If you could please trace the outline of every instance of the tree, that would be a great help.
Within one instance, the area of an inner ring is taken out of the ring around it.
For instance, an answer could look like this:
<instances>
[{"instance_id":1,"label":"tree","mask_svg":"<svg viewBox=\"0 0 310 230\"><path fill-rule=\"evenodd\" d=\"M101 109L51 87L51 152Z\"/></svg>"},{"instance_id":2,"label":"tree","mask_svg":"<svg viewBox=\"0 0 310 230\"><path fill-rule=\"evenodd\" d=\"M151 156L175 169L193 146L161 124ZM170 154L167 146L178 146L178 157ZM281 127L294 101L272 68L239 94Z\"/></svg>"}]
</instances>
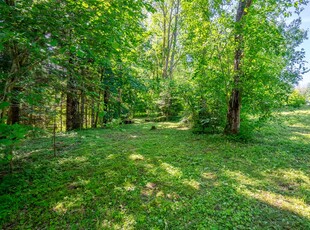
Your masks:
<instances>
[{"instance_id":1,"label":"tree","mask_svg":"<svg viewBox=\"0 0 310 230\"><path fill-rule=\"evenodd\" d=\"M240 83L243 74L242 71L241 64L243 53L243 46L244 48L243 39L243 23L242 19L247 13L252 4L252 0L239 0L237 12L236 17L236 25L235 38L236 46L235 50L234 67L234 72L233 87L228 106L227 119L227 124L224 131L228 134L235 134L239 133L240 127L240 115L242 94L242 90L240 87Z\"/></svg>"}]
</instances>

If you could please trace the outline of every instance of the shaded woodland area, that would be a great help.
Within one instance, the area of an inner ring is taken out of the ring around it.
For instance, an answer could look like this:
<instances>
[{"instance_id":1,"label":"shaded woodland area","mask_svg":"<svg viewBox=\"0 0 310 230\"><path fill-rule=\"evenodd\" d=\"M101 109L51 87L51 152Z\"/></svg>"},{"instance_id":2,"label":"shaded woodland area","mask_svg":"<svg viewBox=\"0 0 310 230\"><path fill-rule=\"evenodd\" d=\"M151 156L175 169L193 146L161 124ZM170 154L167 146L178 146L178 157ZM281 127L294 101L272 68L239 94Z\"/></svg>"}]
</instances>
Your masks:
<instances>
[{"instance_id":1,"label":"shaded woodland area","mask_svg":"<svg viewBox=\"0 0 310 230\"><path fill-rule=\"evenodd\" d=\"M267 228L274 223L281 228L307 229L309 222L309 117L310 86L298 91L294 88L308 70L304 51L300 46L307 37L307 32L301 28L300 14L308 4L309 0L237 0L63 0L0 0L0 203L4 204L0 209L0 227L5 229L34 228L51 228L134 229L145 229L152 225L152 229ZM39 220L30 216L42 216Z\"/></svg>"}]
</instances>

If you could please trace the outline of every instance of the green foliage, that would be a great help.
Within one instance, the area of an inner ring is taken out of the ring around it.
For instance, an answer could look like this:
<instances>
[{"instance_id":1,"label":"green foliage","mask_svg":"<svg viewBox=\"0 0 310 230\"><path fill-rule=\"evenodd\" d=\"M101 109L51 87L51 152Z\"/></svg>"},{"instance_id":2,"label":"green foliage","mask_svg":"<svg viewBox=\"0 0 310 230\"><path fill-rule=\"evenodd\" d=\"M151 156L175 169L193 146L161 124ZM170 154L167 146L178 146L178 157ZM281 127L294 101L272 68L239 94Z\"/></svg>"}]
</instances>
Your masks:
<instances>
[{"instance_id":1,"label":"green foliage","mask_svg":"<svg viewBox=\"0 0 310 230\"><path fill-rule=\"evenodd\" d=\"M120 118L116 119L113 119L109 122L107 123L105 127L109 129L119 129L122 123L122 119Z\"/></svg>"},{"instance_id":2,"label":"green foliage","mask_svg":"<svg viewBox=\"0 0 310 230\"><path fill-rule=\"evenodd\" d=\"M167 119L165 120L173 120L178 117L180 113L183 109L182 105L182 101L180 95L179 90L177 86L173 80L165 80L167 81L163 81L163 83L161 87L161 92L159 95L159 99L157 102L157 106L161 115Z\"/></svg>"},{"instance_id":3,"label":"green foliage","mask_svg":"<svg viewBox=\"0 0 310 230\"><path fill-rule=\"evenodd\" d=\"M0 128L1 132L0 137L0 152L3 154L0 154L1 158L0 159L0 163L7 163L12 161L14 156L13 154L13 150L25 137L27 133L28 129L27 127L17 124L11 125L4 124L0 124Z\"/></svg>"},{"instance_id":4,"label":"green foliage","mask_svg":"<svg viewBox=\"0 0 310 230\"><path fill-rule=\"evenodd\" d=\"M294 90L291 94L290 96L289 94L287 105L291 106L295 108L298 108L306 104L306 97L302 95L301 94L298 90Z\"/></svg>"}]
</instances>

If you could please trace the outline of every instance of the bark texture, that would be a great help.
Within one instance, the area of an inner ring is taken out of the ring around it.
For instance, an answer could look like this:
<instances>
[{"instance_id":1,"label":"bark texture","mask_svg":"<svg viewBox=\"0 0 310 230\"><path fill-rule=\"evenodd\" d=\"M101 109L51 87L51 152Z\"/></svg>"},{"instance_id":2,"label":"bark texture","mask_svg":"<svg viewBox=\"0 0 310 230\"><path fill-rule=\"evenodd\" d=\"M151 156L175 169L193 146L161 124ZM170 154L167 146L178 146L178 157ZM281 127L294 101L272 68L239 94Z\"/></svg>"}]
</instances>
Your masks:
<instances>
[{"instance_id":1,"label":"bark texture","mask_svg":"<svg viewBox=\"0 0 310 230\"><path fill-rule=\"evenodd\" d=\"M243 54L243 28L242 19L247 12L246 8L249 8L252 4L252 0L239 0L238 8L236 16L236 32L235 37L236 47L234 61L234 73L235 71L234 80L234 86L232 90L228 106L227 119L227 123L225 129L225 134L238 134L240 130L240 117L241 109L242 93L242 89L240 84L242 79L242 73L241 62Z\"/></svg>"},{"instance_id":2,"label":"bark texture","mask_svg":"<svg viewBox=\"0 0 310 230\"><path fill-rule=\"evenodd\" d=\"M66 115L66 127L67 131L75 130L80 128L80 124L79 105L79 101L76 83L75 79L72 77L69 78L67 85L67 101L66 110L67 108Z\"/></svg>"}]
</instances>

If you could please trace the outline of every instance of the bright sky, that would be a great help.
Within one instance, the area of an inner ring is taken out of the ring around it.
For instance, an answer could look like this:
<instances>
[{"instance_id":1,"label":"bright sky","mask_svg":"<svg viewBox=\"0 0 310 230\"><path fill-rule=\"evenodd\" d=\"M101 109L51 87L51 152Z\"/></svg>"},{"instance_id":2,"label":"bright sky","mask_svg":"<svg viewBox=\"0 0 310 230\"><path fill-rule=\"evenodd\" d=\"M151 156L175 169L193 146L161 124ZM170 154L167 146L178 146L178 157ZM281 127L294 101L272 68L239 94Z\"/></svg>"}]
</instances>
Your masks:
<instances>
[{"instance_id":1,"label":"bright sky","mask_svg":"<svg viewBox=\"0 0 310 230\"><path fill-rule=\"evenodd\" d=\"M310 2L305 8L301 15L302 21L302 28L306 30L310 28ZM301 46L301 48L304 48L306 52L306 59L305 59L308 63L307 62L307 66L310 70L310 32L309 30L308 35L309 39L304 41L304 42ZM310 72L304 74L303 79L300 83L299 81L299 86L304 87L302 86L307 86L308 83L310 83Z\"/></svg>"}]
</instances>

